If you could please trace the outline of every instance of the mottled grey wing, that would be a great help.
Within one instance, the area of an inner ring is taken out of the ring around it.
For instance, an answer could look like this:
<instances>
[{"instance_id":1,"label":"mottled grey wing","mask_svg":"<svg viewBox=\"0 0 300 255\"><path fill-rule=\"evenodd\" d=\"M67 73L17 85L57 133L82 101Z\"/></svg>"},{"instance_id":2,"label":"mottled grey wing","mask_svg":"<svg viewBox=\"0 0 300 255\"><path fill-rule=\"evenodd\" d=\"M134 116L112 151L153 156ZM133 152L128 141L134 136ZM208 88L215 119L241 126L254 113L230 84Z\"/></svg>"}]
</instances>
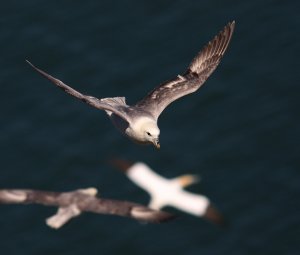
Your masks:
<instances>
[{"instance_id":1,"label":"mottled grey wing","mask_svg":"<svg viewBox=\"0 0 300 255\"><path fill-rule=\"evenodd\" d=\"M234 21L227 24L222 31L211 40L198 54L193 60L186 71L183 75L179 75L174 79L166 82L162 84L149 93L146 97L135 105L151 112L157 119L162 111L171 103L177 99L194 92L202 85L217 67L228 46L234 30L235 24Z\"/></svg>"},{"instance_id":2,"label":"mottled grey wing","mask_svg":"<svg viewBox=\"0 0 300 255\"><path fill-rule=\"evenodd\" d=\"M109 214L132 218L139 221L153 223L159 223L167 221L173 219L175 216L172 214L166 212L154 210L142 205L126 201L113 200L109 199L98 199L97 202L93 201L93 203L87 203L85 206L85 211L95 212L96 213Z\"/></svg>"},{"instance_id":3,"label":"mottled grey wing","mask_svg":"<svg viewBox=\"0 0 300 255\"><path fill-rule=\"evenodd\" d=\"M98 109L111 111L112 112L125 120L125 121L130 122L130 120L128 116L125 111L124 106L109 105L108 100L102 101L99 99L91 96L85 95L79 92L67 85L61 81L48 74L42 70L36 67L31 63L27 60L26 61L30 66L44 77L46 78L67 93L94 107Z\"/></svg>"}]
</instances>

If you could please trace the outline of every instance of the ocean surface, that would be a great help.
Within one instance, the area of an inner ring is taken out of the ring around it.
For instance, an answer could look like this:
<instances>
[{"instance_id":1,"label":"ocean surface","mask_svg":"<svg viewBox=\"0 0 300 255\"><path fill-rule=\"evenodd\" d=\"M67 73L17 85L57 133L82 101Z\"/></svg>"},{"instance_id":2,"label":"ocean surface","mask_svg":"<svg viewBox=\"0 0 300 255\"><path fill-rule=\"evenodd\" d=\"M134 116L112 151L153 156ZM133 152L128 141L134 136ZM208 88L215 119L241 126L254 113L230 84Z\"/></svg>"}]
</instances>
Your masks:
<instances>
[{"instance_id":1,"label":"ocean surface","mask_svg":"<svg viewBox=\"0 0 300 255\"><path fill-rule=\"evenodd\" d=\"M147 204L149 200L147 193L137 187L108 163L112 157L145 162L161 175L170 178L189 173L201 175L201 182L188 188L192 192L206 194L229 222L227 228L221 228L201 219L170 208L164 209L178 215L177 220L164 224L142 224L130 219L107 215L85 214L71 221L59 230L53 230L46 226L45 219L55 213L56 209L37 205L0 205L0 254L51 254L60 255L99 254L145 255L162 254L207 255L300 254L300 73L299 69L300 47L300 4L296 1L266 0L240 1L236 0L170 1L46 1L29 0L2 2L0 10L0 151L0 188L21 188L63 191L96 186L103 198L126 200ZM99 97L126 96L128 104L133 104L160 83L182 73L199 50L231 20L236 20L236 28L230 45L218 68L199 91L172 104L164 111L159 120L161 147L159 151L152 146L138 146L121 135L112 125L105 114L67 95L36 73L25 62L25 58L83 93Z\"/></svg>"}]
</instances>

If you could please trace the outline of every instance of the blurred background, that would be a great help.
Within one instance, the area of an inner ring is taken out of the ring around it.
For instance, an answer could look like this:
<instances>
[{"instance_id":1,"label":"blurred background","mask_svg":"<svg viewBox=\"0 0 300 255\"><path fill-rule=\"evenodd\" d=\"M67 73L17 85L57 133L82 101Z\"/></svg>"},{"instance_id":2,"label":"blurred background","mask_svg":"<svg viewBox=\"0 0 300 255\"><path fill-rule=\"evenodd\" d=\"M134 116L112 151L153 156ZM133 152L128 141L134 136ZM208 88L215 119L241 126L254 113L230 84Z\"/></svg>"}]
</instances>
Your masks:
<instances>
[{"instance_id":1,"label":"blurred background","mask_svg":"<svg viewBox=\"0 0 300 255\"><path fill-rule=\"evenodd\" d=\"M0 249L2 254L175 254L300 254L300 235L299 108L299 49L300 4L294 1L265 0L239 1L235 0L171 1L45 1L29 0L2 2L0 12L0 44L1 48L0 69L0 151L1 173L0 188L26 188L61 191L95 186L104 198L123 199L147 204L149 199L147 194L132 183L122 174L108 164L108 160L114 157L145 162L162 175L170 178L187 173L200 174L203 181L187 190L207 195L228 220L229 227L222 229L204 220L182 213L171 208L165 210L179 214L178 220L158 225L144 225L129 219L104 215L85 214L75 219L59 230L52 230L45 225L44 219L55 213L56 209L35 205L0 205ZM230 45L218 68L199 91L172 104L162 115L159 121L161 132L161 151L149 146L140 147L121 135L112 125L105 114L67 95L35 72L25 62L25 58L83 93L99 97L126 96L128 104L133 104L160 83L182 73L199 50L231 20L236 20L236 28Z\"/></svg>"}]
</instances>

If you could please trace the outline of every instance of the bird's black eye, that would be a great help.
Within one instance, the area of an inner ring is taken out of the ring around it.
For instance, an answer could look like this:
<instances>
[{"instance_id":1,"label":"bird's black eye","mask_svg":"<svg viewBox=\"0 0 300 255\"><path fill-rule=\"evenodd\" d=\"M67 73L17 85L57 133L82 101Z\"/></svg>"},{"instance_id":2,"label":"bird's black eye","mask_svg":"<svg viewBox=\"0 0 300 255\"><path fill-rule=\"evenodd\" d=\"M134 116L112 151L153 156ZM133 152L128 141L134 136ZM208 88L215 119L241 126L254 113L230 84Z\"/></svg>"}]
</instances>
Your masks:
<instances>
[{"instance_id":1,"label":"bird's black eye","mask_svg":"<svg viewBox=\"0 0 300 255\"><path fill-rule=\"evenodd\" d=\"M148 132L146 132L148 136L150 136L152 135Z\"/></svg>"}]
</instances>

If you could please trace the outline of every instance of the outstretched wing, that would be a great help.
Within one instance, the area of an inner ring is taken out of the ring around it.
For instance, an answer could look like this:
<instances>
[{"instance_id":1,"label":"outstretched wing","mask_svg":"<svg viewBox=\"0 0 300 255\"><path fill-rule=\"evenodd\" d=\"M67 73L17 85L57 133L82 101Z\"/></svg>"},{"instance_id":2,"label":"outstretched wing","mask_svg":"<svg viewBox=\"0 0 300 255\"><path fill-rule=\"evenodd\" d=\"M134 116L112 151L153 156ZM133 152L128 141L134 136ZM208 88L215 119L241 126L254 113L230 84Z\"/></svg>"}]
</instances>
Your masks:
<instances>
[{"instance_id":1,"label":"outstretched wing","mask_svg":"<svg viewBox=\"0 0 300 255\"><path fill-rule=\"evenodd\" d=\"M127 201L114 200L98 198L96 197L97 189L93 188L86 189L82 189L66 192L60 192L20 189L8 189L0 190L0 204L41 204L47 206L57 206L59 209L58 213L47 220L48 225L55 228L59 228L72 218L77 216L84 212L91 212L101 214L106 214L115 215L132 218L139 221L153 223L158 223L167 221L175 218L175 215L167 212L154 210L140 204Z\"/></svg>"},{"instance_id":2,"label":"outstretched wing","mask_svg":"<svg viewBox=\"0 0 300 255\"><path fill-rule=\"evenodd\" d=\"M176 216L170 213L162 211L154 210L142 205L126 201L113 200L109 199L98 199L97 202L89 203L85 203L85 210L88 211L97 213L117 215L121 216L126 217L132 218L139 221L153 223L159 223L168 221L176 217Z\"/></svg>"},{"instance_id":3,"label":"outstretched wing","mask_svg":"<svg viewBox=\"0 0 300 255\"><path fill-rule=\"evenodd\" d=\"M234 21L227 24L222 31L211 40L198 54L193 60L186 71L183 75L179 75L174 79L166 82L162 84L149 93L149 94L135 105L151 112L157 119L163 110L171 103L177 99L194 92L202 85L217 67L228 46L234 30L235 24Z\"/></svg>"},{"instance_id":4,"label":"outstretched wing","mask_svg":"<svg viewBox=\"0 0 300 255\"><path fill-rule=\"evenodd\" d=\"M165 186L168 182L168 180L167 180L152 170L149 166L144 163L140 162L137 162L133 164L131 164L128 162L118 159L120 160L116 160L112 161L112 165L113 164L118 168L124 171L128 178L134 183L149 193L152 198L156 193L157 193L160 188Z\"/></svg>"},{"instance_id":5,"label":"outstretched wing","mask_svg":"<svg viewBox=\"0 0 300 255\"><path fill-rule=\"evenodd\" d=\"M46 78L67 93L96 108L101 110L105 110L110 111L117 115L125 120L125 121L130 122L130 120L128 116L125 111L125 107L120 104L119 106L116 104L109 104L109 100L95 98L95 97L90 96L82 94L64 83L61 81L48 74L42 70L36 67L31 63L27 60L26 61L30 66L44 77Z\"/></svg>"}]
</instances>

